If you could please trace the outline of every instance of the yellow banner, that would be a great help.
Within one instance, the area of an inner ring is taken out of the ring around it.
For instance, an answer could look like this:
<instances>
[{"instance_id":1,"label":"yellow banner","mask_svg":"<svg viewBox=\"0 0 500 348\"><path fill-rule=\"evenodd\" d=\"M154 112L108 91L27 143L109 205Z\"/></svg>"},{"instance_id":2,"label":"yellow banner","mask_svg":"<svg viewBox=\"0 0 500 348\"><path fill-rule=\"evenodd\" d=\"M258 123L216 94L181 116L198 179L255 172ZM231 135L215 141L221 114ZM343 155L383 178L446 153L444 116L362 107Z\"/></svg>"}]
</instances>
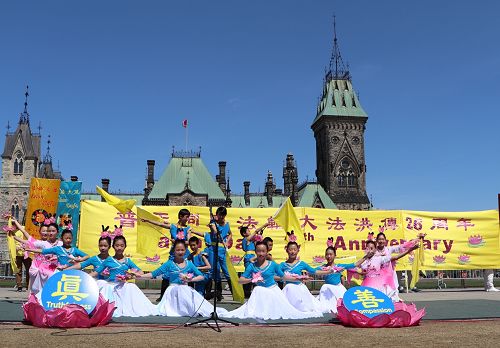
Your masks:
<instances>
[{"instance_id":1,"label":"yellow banner","mask_svg":"<svg viewBox=\"0 0 500 348\"><path fill-rule=\"evenodd\" d=\"M425 261L422 270L500 268L500 255L498 215L497 211L446 213L402 211L353 211L310 208L294 208L304 233L304 239L307 246L299 254L300 258L313 266L318 266L325 262L324 253L327 245L331 244L337 248L337 262L351 262L362 257L368 232L378 233L379 229L384 228L389 245L398 245L417 236L421 232L428 233L424 239ZM137 253L137 212L135 206L130 213L121 213L108 204L95 201L82 201L81 228L79 232L79 247L84 251L93 255L98 253L97 243L101 230L101 225L122 225L127 242L126 253L144 270L150 271L156 268L168 259L168 253L171 246L170 231L166 229L154 232L158 234L158 244L151 246L150 252L143 254ZM233 235L234 243L229 252L232 263L238 271L242 271L244 253L241 248L241 237L238 227L247 226L252 230L268 221L270 226L265 229L263 236L270 236L275 241L271 253L277 262L285 261L286 232L271 218L277 212L277 208L229 208L226 219L230 224ZM191 213L188 224L197 232L208 232L209 214L208 207L186 207ZM160 217L164 222L176 223L178 211L184 207L156 206L141 206L140 208ZM411 269L411 256L401 259L397 268ZM437 219L446 219L448 230L445 226L444 222Z\"/></svg>"},{"instance_id":2,"label":"yellow banner","mask_svg":"<svg viewBox=\"0 0 500 348\"><path fill-rule=\"evenodd\" d=\"M26 229L34 238L40 238L39 233L40 224L43 224L44 220L51 217L55 217L58 203L60 180L56 179L48 179L32 178L30 188L26 217Z\"/></svg>"}]
</instances>

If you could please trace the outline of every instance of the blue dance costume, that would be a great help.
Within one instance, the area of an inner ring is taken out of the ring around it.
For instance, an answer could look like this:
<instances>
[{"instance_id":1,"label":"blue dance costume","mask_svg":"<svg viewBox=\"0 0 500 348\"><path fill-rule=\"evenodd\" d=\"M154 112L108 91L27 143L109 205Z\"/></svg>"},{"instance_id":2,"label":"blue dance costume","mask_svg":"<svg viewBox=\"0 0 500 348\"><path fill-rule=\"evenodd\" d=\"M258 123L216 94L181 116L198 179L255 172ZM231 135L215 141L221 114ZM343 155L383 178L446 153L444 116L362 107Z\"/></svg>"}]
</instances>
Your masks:
<instances>
[{"instance_id":1,"label":"blue dance costume","mask_svg":"<svg viewBox=\"0 0 500 348\"><path fill-rule=\"evenodd\" d=\"M94 267L94 270L102 264L106 259L102 259L97 255L95 255L84 261L80 263L80 266L82 270L87 267L92 266ZM98 279L108 280L108 276L105 276L99 273L98 275Z\"/></svg>"},{"instance_id":2,"label":"blue dance costume","mask_svg":"<svg viewBox=\"0 0 500 348\"><path fill-rule=\"evenodd\" d=\"M255 262L249 263L242 275L243 278L252 279L253 273L261 272L261 275L264 281L255 283L253 284L256 286L270 287L277 284L274 278L275 275L281 278L284 276L284 273L278 265L278 264L273 261L266 261L269 263L263 267L258 267Z\"/></svg>"},{"instance_id":3,"label":"blue dance costume","mask_svg":"<svg viewBox=\"0 0 500 348\"><path fill-rule=\"evenodd\" d=\"M169 260L163 264L155 270L151 272L152 278L155 278L161 275L167 275L170 283L175 284L186 284L180 277L180 273L193 273L193 276L198 276L203 275L193 263L189 260L185 260L186 265L184 267L180 267L178 264L171 260Z\"/></svg>"},{"instance_id":4,"label":"blue dance costume","mask_svg":"<svg viewBox=\"0 0 500 348\"><path fill-rule=\"evenodd\" d=\"M188 231L190 230L190 226L183 227L179 227L175 224L171 224L170 227L170 233L172 245L174 241L178 239L183 240L187 243ZM174 256L174 248L172 247L170 251L170 253L169 260L173 260ZM185 259L189 254L189 252L187 248L186 247L186 252L184 256ZM178 232L182 232L183 236L178 234L180 233Z\"/></svg>"},{"instance_id":5,"label":"blue dance costume","mask_svg":"<svg viewBox=\"0 0 500 348\"><path fill-rule=\"evenodd\" d=\"M76 257L84 257L88 255L75 247L70 247L72 248L67 249L62 246L57 246L51 248L43 249L41 253L43 255L51 254L56 255L58 259L58 263L62 265L70 265L72 260L71 256Z\"/></svg>"},{"instance_id":6,"label":"blue dance costume","mask_svg":"<svg viewBox=\"0 0 500 348\"><path fill-rule=\"evenodd\" d=\"M341 283L341 279L342 273L340 272L330 273L332 274L325 275L324 281L325 279L325 284L336 285L340 284ZM346 269L352 269L356 268L355 264L353 263L349 263L351 264L334 264L334 266L340 267ZM326 263L325 265L316 268L316 270L321 270L323 266L324 267L327 267Z\"/></svg>"},{"instance_id":7,"label":"blue dance costume","mask_svg":"<svg viewBox=\"0 0 500 348\"><path fill-rule=\"evenodd\" d=\"M255 242L252 241L247 238L243 238L242 241L242 248L245 253L244 259L244 263L245 269L250 260L256 256L255 251Z\"/></svg>"},{"instance_id":8,"label":"blue dance costume","mask_svg":"<svg viewBox=\"0 0 500 348\"><path fill-rule=\"evenodd\" d=\"M221 281L220 269L229 283L230 279L229 272L226 263L226 250L224 246L221 241L219 241L218 254L218 262L219 272L217 272L217 279L214 281ZM216 244L216 235L212 236L212 233L205 233L205 242L210 246L208 256L209 254L209 261L212 266L212 274L215 274L215 270L214 267L215 263L214 258L214 248ZM230 234L230 225L226 221L226 224L222 226L217 225L223 242L226 243Z\"/></svg>"},{"instance_id":9,"label":"blue dance costume","mask_svg":"<svg viewBox=\"0 0 500 348\"><path fill-rule=\"evenodd\" d=\"M202 272L200 271L204 277L204 280L199 282L195 282L194 285L195 290L203 296L204 295L206 283L211 279L211 276L209 272ZM191 261L197 268L200 267L206 266L206 265L203 259L203 256L207 256L206 254L202 253L195 255L191 253L188 257L187 259Z\"/></svg>"},{"instance_id":10,"label":"blue dance costume","mask_svg":"<svg viewBox=\"0 0 500 348\"><path fill-rule=\"evenodd\" d=\"M307 271L306 272L311 274L315 274L317 270L306 263L307 262L301 261L299 261L294 264L293 265L285 262L280 263L280 269L284 272L288 272L292 274L301 275L302 275L303 271ZM286 281L285 284L299 284L302 282L298 281Z\"/></svg>"},{"instance_id":11,"label":"blue dance costume","mask_svg":"<svg viewBox=\"0 0 500 348\"><path fill-rule=\"evenodd\" d=\"M121 275L125 275L129 269L134 269L140 272L140 268L129 258L126 258L124 262L120 262L113 257L110 256L102 262L99 266L94 269L99 275L106 267L109 271L109 276L108 280L112 282L116 282L116 276Z\"/></svg>"}]
</instances>

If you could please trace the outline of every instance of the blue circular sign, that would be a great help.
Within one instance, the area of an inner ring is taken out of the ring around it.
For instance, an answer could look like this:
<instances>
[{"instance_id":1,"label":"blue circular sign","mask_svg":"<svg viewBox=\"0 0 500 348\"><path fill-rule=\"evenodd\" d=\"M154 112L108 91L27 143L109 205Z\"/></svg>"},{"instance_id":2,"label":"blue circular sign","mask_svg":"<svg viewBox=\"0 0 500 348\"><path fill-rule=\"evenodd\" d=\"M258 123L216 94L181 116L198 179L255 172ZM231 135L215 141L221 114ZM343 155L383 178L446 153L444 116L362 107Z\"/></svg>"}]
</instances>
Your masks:
<instances>
[{"instance_id":1,"label":"blue circular sign","mask_svg":"<svg viewBox=\"0 0 500 348\"><path fill-rule=\"evenodd\" d=\"M98 302L99 293L99 289L96 282L91 276L84 272L79 270L68 270L54 273L47 281L41 291L41 296L42 306L47 310L51 310L57 308L61 308L68 304L76 304L82 306L90 314Z\"/></svg>"},{"instance_id":2,"label":"blue circular sign","mask_svg":"<svg viewBox=\"0 0 500 348\"><path fill-rule=\"evenodd\" d=\"M361 286L357 286L349 289L344 295L343 300L344 306L350 311L356 311L370 318L374 317L380 314L389 314L394 312L394 305L391 299L386 295L380 291L373 288Z\"/></svg>"}]
</instances>

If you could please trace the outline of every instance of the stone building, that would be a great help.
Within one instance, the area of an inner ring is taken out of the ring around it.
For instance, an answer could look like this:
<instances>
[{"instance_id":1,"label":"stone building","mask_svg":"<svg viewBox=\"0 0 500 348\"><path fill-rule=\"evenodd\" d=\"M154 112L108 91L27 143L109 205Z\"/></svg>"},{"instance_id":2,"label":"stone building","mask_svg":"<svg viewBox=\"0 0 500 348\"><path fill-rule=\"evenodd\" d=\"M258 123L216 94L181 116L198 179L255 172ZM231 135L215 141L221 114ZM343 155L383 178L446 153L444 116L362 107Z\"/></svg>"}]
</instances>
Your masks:
<instances>
[{"instance_id":1,"label":"stone building","mask_svg":"<svg viewBox=\"0 0 500 348\"><path fill-rule=\"evenodd\" d=\"M28 93L26 90L25 96L24 111L20 114L18 124L14 132L10 132L10 126L7 127L7 133L5 137L5 142L2 154L2 174L0 178L0 213L10 212L22 223L25 219L25 215L29 194L30 183L32 177L55 178L61 178L61 173L52 167L52 158L50 154L50 137L48 141L47 152L43 159L41 156L41 137L40 132L36 133L32 132L30 124L30 115L27 110L28 105L27 101ZM6 254L7 248L5 234L0 234L0 260L8 259ZM0 270L0 274L5 274L4 270ZM2 219L2 224L5 223Z\"/></svg>"}]
</instances>

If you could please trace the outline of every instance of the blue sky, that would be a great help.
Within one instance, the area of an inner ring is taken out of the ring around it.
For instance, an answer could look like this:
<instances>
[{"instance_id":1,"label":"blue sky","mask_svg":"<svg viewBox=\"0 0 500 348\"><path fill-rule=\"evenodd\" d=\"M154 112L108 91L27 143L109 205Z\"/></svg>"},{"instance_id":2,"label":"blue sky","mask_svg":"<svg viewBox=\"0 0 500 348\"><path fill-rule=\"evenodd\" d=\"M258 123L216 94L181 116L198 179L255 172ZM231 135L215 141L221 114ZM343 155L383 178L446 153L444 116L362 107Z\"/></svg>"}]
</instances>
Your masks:
<instances>
[{"instance_id":1,"label":"blue sky","mask_svg":"<svg viewBox=\"0 0 500 348\"><path fill-rule=\"evenodd\" d=\"M93 189L103 176L111 179L110 190L143 191L147 159L155 159L157 179L168 163L173 146L182 150L186 143L181 121L189 119L189 148L201 146L204 162L215 176L219 160L227 160L232 192L242 192L242 181L251 180L251 191L263 190L267 170L271 170L282 188L282 165L287 153L292 151L298 163L300 182L315 178L315 144L311 128L325 68L331 56L334 12L337 17L337 29L342 56L349 62L354 86L369 117L366 131L367 189L377 208L450 211L497 209L500 162L496 153L499 125L500 84L499 3L495 1L470 2L460 1L287 1L45 1L1 2L0 7L0 118L3 127L9 121L15 125L23 108L25 84L30 84L29 110L34 127L41 121L43 137L52 134L51 154L65 176L78 175L86 189Z\"/></svg>"}]
</instances>

